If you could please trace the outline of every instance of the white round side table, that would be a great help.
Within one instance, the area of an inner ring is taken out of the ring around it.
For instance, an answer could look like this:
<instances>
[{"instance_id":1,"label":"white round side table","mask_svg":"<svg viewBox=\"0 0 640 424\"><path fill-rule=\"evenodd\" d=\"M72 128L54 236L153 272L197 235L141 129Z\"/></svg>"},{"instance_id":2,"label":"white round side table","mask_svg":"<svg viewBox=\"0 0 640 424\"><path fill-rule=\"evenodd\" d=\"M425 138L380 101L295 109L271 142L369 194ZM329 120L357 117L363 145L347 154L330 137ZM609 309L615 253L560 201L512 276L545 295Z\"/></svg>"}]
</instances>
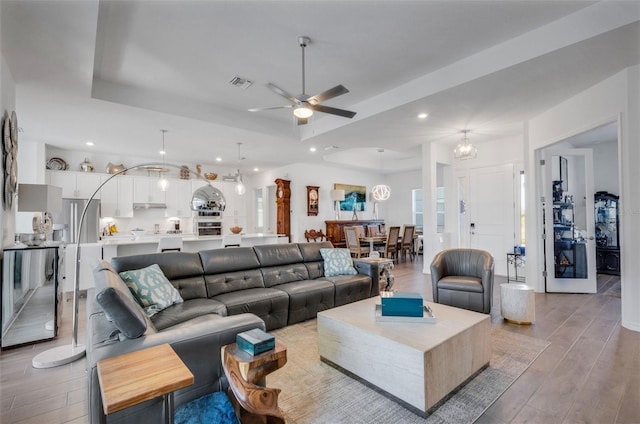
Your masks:
<instances>
[{"instance_id":1,"label":"white round side table","mask_svg":"<svg viewBox=\"0 0 640 424\"><path fill-rule=\"evenodd\" d=\"M504 283L500 285L501 291L501 313L504 319L510 322L518 324L532 324L535 320L535 293L532 287L525 284Z\"/></svg>"}]
</instances>

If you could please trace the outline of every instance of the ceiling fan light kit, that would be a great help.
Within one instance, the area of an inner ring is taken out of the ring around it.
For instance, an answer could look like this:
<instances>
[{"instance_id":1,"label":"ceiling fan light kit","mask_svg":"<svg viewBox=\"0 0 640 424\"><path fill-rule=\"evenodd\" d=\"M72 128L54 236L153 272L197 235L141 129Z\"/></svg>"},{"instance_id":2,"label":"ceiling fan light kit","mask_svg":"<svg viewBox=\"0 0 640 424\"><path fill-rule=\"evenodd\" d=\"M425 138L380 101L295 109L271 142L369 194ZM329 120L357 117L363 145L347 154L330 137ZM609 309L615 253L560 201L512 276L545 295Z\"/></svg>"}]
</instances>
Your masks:
<instances>
[{"instance_id":1,"label":"ceiling fan light kit","mask_svg":"<svg viewBox=\"0 0 640 424\"><path fill-rule=\"evenodd\" d=\"M310 38L306 36L298 36L298 43L302 50L302 93L295 97L272 83L268 83L267 87L277 94L291 101L290 105L277 106L260 108L252 108L248 111L255 112L276 109L289 108L293 108L293 113L299 125L307 124L308 118L312 116L315 111L344 117L349 118L353 118L356 114L355 112L322 105L319 103L349 92L346 87L339 85L313 96L307 95L305 85L305 49L311 42Z\"/></svg>"}]
</instances>

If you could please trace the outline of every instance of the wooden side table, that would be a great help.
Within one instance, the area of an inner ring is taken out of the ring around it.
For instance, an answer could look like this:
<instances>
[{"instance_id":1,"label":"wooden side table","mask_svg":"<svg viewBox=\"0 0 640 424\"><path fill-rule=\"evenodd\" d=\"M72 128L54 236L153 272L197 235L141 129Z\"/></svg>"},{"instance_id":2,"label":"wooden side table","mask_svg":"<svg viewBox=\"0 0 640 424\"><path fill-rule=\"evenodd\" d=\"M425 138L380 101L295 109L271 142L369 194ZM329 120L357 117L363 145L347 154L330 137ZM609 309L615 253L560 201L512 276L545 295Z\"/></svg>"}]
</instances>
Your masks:
<instances>
[{"instance_id":1,"label":"wooden side table","mask_svg":"<svg viewBox=\"0 0 640 424\"><path fill-rule=\"evenodd\" d=\"M165 423L173 423L173 392L193 384L194 376L168 343L157 346L102 360L97 363L98 374L104 411L103 422L106 422L106 416L126 408L160 396L164 397L164 409Z\"/></svg>"},{"instance_id":2,"label":"wooden side table","mask_svg":"<svg viewBox=\"0 0 640 424\"><path fill-rule=\"evenodd\" d=\"M268 388L264 386L264 378L269 374L285 365L287 360L286 351L286 346L276 340L276 345L274 349L257 355L252 355L238 348L235 343L221 347L223 368L229 384L229 397L238 418L244 424L264 423L273 424L285 424L284 414L278 405L277 399L281 390L276 388Z\"/></svg>"}]
</instances>

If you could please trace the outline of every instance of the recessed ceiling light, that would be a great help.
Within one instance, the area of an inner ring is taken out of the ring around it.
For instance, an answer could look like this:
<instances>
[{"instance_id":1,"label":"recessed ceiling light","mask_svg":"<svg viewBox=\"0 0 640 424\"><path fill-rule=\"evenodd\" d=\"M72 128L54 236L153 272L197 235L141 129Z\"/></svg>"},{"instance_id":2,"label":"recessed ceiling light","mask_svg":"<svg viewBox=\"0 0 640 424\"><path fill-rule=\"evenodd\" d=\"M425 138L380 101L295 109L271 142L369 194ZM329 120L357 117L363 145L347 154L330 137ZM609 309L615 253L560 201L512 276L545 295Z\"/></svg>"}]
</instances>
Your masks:
<instances>
[{"instance_id":1,"label":"recessed ceiling light","mask_svg":"<svg viewBox=\"0 0 640 424\"><path fill-rule=\"evenodd\" d=\"M162 150L160 150L159 153L161 155L165 155L166 153L166 151Z\"/></svg>"},{"instance_id":2,"label":"recessed ceiling light","mask_svg":"<svg viewBox=\"0 0 640 424\"><path fill-rule=\"evenodd\" d=\"M255 171L253 172L258 172L259 170L258 166L257 168L256 166L253 170Z\"/></svg>"},{"instance_id":3,"label":"recessed ceiling light","mask_svg":"<svg viewBox=\"0 0 640 424\"><path fill-rule=\"evenodd\" d=\"M90 141L87 141L85 144L88 146L94 146L94 142Z\"/></svg>"},{"instance_id":4,"label":"recessed ceiling light","mask_svg":"<svg viewBox=\"0 0 640 424\"><path fill-rule=\"evenodd\" d=\"M317 148L316 150L316 147L311 147L309 148L310 152L316 152Z\"/></svg>"},{"instance_id":5,"label":"recessed ceiling light","mask_svg":"<svg viewBox=\"0 0 640 424\"><path fill-rule=\"evenodd\" d=\"M420 119L426 119L428 117L428 113L421 113L416 116Z\"/></svg>"},{"instance_id":6,"label":"recessed ceiling light","mask_svg":"<svg viewBox=\"0 0 640 424\"><path fill-rule=\"evenodd\" d=\"M222 160L222 158L221 157L216 157L215 159L217 162L221 162Z\"/></svg>"}]
</instances>

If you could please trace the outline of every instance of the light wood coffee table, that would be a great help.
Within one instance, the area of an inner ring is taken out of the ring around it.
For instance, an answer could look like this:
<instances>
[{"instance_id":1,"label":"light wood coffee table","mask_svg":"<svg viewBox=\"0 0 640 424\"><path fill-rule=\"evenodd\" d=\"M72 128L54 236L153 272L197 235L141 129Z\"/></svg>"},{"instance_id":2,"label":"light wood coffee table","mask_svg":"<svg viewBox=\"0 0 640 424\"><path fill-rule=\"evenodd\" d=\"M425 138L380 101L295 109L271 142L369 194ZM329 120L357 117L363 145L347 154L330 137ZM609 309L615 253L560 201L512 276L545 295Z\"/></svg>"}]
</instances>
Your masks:
<instances>
[{"instance_id":1,"label":"light wood coffee table","mask_svg":"<svg viewBox=\"0 0 640 424\"><path fill-rule=\"evenodd\" d=\"M375 297L317 313L317 321L320 358L379 388L416 412L426 414L449 394L489 364L491 353L491 333L490 316L449 306L426 302L432 309L437 319L437 323L376 322L374 312L375 304L380 302L380 297Z\"/></svg>"}]
</instances>

